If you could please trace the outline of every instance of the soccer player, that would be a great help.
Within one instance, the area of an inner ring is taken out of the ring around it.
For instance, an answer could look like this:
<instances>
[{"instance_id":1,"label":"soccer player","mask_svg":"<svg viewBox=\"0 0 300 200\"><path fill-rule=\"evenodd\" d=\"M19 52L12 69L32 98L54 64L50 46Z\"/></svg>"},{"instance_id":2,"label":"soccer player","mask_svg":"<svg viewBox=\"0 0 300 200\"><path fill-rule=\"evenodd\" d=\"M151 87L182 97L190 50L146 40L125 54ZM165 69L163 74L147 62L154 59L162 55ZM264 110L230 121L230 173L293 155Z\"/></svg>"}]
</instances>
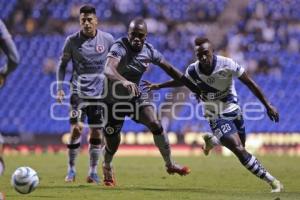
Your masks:
<instances>
[{"instance_id":1,"label":"soccer player","mask_svg":"<svg viewBox=\"0 0 300 200\"><path fill-rule=\"evenodd\" d=\"M165 162L166 169L169 174L173 174L186 175L190 173L190 169L188 167L175 164L171 157L171 152L168 138L162 127L161 123L157 118L154 108L145 100L141 96L138 87L140 81L143 74L148 68L150 63L157 65L173 78L177 80L181 80L189 89L197 91L197 87L182 74L178 71L163 58L162 54L157 51L151 44L145 42L147 34L147 26L142 18L138 18L131 21L128 30L128 37L121 38L116 41L109 52L105 67L105 74L108 78L108 95L106 99L108 110L108 122L104 129L105 142L103 169L104 179L105 186L116 186L112 164L112 159L118 148L120 141L120 131L123 125L125 116L129 116L137 122L146 126L153 134L155 144L158 148Z\"/></svg>"},{"instance_id":2,"label":"soccer player","mask_svg":"<svg viewBox=\"0 0 300 200\"><path fill-rule=\"evenodd\" d=\"M114 39L112 35L97 29L98 21L96 15L96 11L94 7L89 5L85 5L80 8L80 22L81 30L67 37L63 49L63 54L61 57L58 68L57 77L58 86L57 97L57 102L62 102L64 98L65 94L63 90L63 82L67 65L70 60L72 60L73 68L71 83L71 97L70 101L71 105L70 119L71 127L71 136L68 146L68 171L64 181L69 182L73 182L76 176L75 161L79 151L84 120L87 118L90 130L89 148L90 164L87 180L88 183L99 183L100 180L97 174L97 169L101 151L101 128L96 125L101 124L102 114L102 108L99 104L99 100L102 93L104 77L103 72L107 54L114 41Z\"/></svg>"},{"instance_id":3,"label":"soccer player","mask_svg":"<svg viewBox=\"0 0 300 200\"><path fill-rule=\"evenodd\" d=\"M7 57L7 62L4 66L0 68L0 88L4 86L6 79L7 79L9 74L15 70L19 63L20 57L14 42L11 36L2 20L0 20L0 47ZM5 167L3 159L3 147L4 139L0 132L0 175L2 175L4 171Z\"/></svg>"},{"instance_id":4,"label":"soccer player","mask_svg":"<svg viewBox=\"0 0 300 200\"><path fill-rule=\"evenodd\" d=\"M237 157L245 168L255 175L268 183L272 188L271 192L281 192L283 188L282 184L265 169L258 160L245 149L245 143L246 137L243 117L242 112L238 104L237 95L234 84L233 78L236 77L249 88L254 95L260 100L265 107L268 115L271 120L277 122L279 121L279 115L275 108L268 101L257 84L248 76L243 67L231 59L229 58L213 54L213 50L211 42L206 38L195 38L195 53L198 59L198 60L188 66L185 76L197 85L201 91L198 95L203 103L204 111L204 115L209 121L210 126L214 136L220 140L221 144L231 150ZM149 91L169 87L178 87L184 85L176 80L172 80L167 82L159 84L152 84L149 82L145 82L145 90ZM206 144L210 139L206 139Z\"/></svg>"}]
</instances>

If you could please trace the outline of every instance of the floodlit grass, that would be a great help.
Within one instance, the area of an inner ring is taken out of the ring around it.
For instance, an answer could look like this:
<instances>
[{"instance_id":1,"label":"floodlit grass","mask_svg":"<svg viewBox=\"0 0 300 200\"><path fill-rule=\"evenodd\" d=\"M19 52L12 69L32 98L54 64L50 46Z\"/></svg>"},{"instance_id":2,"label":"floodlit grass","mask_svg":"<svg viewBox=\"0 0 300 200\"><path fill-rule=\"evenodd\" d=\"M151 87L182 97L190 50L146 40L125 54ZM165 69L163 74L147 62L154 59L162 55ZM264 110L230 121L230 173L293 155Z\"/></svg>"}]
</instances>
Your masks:
<instances>
[{"instance_id":1,"label":"floodlit grass","mask_svg":"<svg viewBox=\"0 0 300 200\"><path fill-rule=\"evenodd\" d=\"M118 187L112 188L107 188L102 185L86 184L85 179L87 174L88 162L88 155L80 155L77 168L77 178L75 183L68 184L64 183L64 178L66 171L66 156L61 154L55 155L44 154L36 156L13 156L5 158L7 169L4 176L0 177L0 191L4 192L7 200L38 200L43 199L56 200L93 200L110 199L115 200L128 199L171 200L176 199L231 200L280 200L295 200L300 199L300 158L263 156L259 158L265 167L275 176L282 181L285 187L285 192L280 194L271 194L269 186L264 182L254 176L240 165L237 159L233 157L225 157L214 155L207 157L177 157L176 162L191 166L192 172L189 176L181 177L177 175L171 176L166 173L163 164L162 159L157 157L115 157L114 163ZM40 178L40 185L35 191L27 195L18 194L10 185L10 177L13 171L20 166L29 166L36 170Z\"/></svg>"}]
</instances>

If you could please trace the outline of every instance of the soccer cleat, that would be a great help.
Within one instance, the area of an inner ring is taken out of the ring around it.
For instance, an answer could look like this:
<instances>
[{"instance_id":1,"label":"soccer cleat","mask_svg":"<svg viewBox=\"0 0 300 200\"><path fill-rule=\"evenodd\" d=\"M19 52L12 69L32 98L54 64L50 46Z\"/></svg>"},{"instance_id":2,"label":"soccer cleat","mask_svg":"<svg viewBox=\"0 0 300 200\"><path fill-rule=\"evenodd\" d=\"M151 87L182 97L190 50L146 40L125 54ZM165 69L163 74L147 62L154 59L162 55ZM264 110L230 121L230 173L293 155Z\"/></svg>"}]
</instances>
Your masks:
<instances>
[{"instance_id":1,"label":"soccer cleat","mask_svg":"<svg viewBox=\"0 0 300 200\"><path fill-rule=\"evenodd\" d=\"M0 155L0 177L4 172L5 168L5 164L3 159Z\"/></svg>"},{"instance_id":2,"label":"soccer cleat","mask_svg":"<svg viewBox=\"0 0 300 200\"><path fill-rule=\"evenodd\" d=\"M214 148L214 145L212 141L213 136L211 135L206 134L206 135L203 136L203 139L205 143L204 144L202 148L205 155L207 156L209 154L210 150Z\"/></svg>"},{"instance_id":3,"label":"soccer cleat","mask_svg":"<svg viewBox=\"0 0 300 200\"><path fill-rule=\"evenodd\" d=\"M76 175L75 171L71 170L70 170L65 178L65 182L75 182L75 179Z\"/></svg>"},{"instance_id":4,"label":"soccer cleat","mask_svg":"<svg viewBox=\"0 0 300 200\"><path fill-rule=\"evenodd\" d=\"M116 186L115 176L114 175L114 171L112 167L108 167L102 166L103 172L103 182L105 186L112 187Z\"/></svg>"},{"instance_id":5,"label":"soccer cleat","mask_svg":"<svg viewBox=\"0 0 300 200\"><path fill-rule=\"evenodd\" d=\"M87 183L94 183L99 184L100 182L100 180L97 174L95 173L91 173L87 178L87 180L86 178Z\"/></svg>"},{"instance_id":6,"label":"soccer cleat","mask_svg":"<svg viewBox=\"0 0 300 200\"><path fill-rule=\"evenodd\" d=\"M167 167L167 173L171 174L172 175L176 173L182 176L188 175L191 171L191 169L189 167L185 166L181 166L177 164L173 164L169 166L165 166Z\"/></svg>"},{"instance_id":7,"label":"soccer cleat","mask_svg":"<svg viewBox=\"0 0 300 200\"><path fill-rule=\"evenodd\" d=\"M275 179L274 181L270 183L271 189L272 187L271 193L278 193L283 191L283 186L280 181Z\"/></svg>"}]
</instances>

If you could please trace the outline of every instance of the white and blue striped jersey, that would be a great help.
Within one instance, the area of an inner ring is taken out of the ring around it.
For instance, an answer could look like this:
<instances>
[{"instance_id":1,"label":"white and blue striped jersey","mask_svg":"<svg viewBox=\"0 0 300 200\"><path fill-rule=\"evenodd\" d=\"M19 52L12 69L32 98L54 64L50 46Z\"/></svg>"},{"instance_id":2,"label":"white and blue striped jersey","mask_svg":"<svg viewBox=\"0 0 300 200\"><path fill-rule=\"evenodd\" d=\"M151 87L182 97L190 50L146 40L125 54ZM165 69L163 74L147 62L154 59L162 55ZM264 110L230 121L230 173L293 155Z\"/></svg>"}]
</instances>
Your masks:
<instances>
[{"instance_id":1,"label":"white and blue striped jersey","mask_svg":"<svg viewBox=\"0 0 300 200\"><path fill-rule=\"evenodd\" d=\"M229 58L217 55L213 55L213 71L210 75L206 75L202 73L200 69L201 67L199 60L189 65L186 71L185 76L198 86L201 91L200 98L203 103L203 108L204 116L210 115L217 115L225 113L231 112L239 108L237 95L235 87L233 77L240 77L245 71L243 67L236 62Z\"/></svg>"}]
</instances>

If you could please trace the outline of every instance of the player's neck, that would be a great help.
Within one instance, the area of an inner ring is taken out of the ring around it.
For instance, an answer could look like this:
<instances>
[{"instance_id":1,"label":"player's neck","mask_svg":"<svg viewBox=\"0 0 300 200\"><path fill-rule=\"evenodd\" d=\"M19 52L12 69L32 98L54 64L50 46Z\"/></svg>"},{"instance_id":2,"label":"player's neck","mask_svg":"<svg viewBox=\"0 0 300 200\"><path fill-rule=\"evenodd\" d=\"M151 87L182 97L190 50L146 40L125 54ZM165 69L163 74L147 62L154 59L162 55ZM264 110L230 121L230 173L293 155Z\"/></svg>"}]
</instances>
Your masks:
<instances>
[{"instance_id":1,"label":"player's neck","mask_svg":"<svg viewBox=\"0 0 300 200\"><path fill-rule=\"evenodd\" d=\"M82 35L87 38L94 38L97 34L97 28L93 33L89 34L90 33L84 33L82 30L81 33Z\"/></svg>"},{"instance_id":2,"label":"player's neck","mask_svg":"<svg viewBox=\"0 0 300 200\"><path fill-rule=\"evenodd\" d=\"M213 58L211 61L209 66L202 66L199 61L198 66L198 67L201 73L202 73L207 76L211 75L213 72L215 68L216 62L216 58L214 55Z\"/></svg>"}]
</instances>

